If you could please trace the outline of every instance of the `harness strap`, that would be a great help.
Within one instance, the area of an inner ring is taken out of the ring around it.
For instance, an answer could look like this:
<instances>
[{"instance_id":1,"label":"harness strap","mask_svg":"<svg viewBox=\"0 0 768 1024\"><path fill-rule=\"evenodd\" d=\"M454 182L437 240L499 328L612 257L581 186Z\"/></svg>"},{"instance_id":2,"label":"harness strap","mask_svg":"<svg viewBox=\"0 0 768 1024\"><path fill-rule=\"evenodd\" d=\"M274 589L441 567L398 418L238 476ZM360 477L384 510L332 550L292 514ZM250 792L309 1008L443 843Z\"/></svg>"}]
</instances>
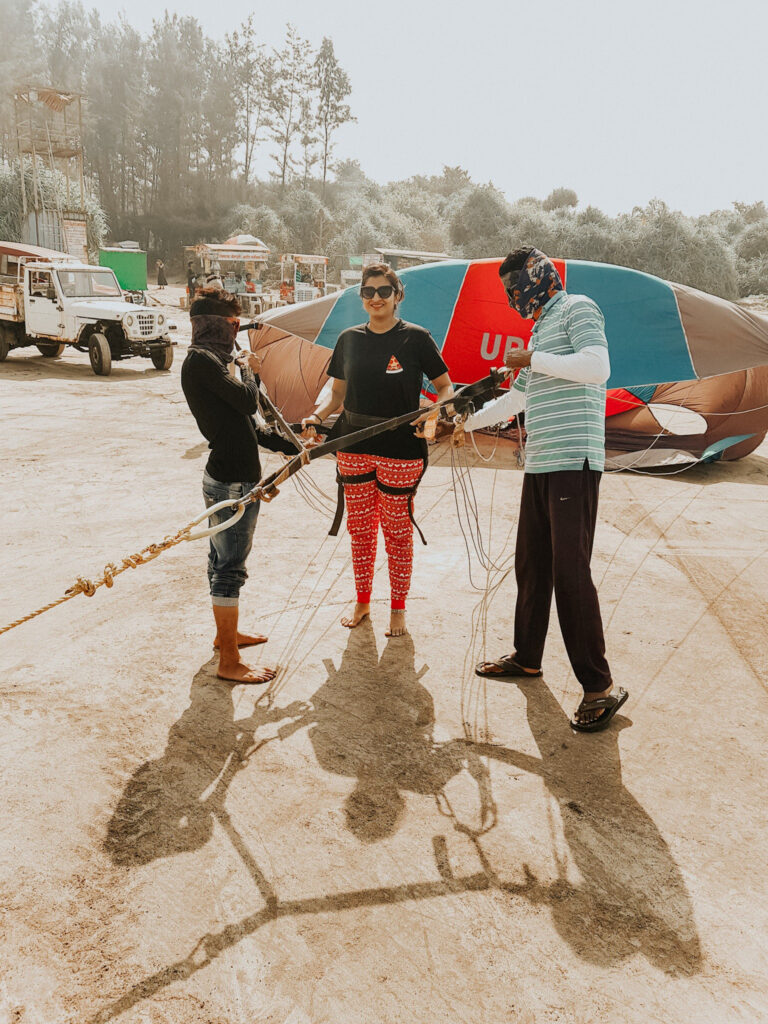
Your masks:
<instances>
[{"instance_id":1,"label":"harness strap","mask_svg":"<svg viewBox=\"0 0 768 1024\"><path fill-rule=\"evenodd\" d=\"M343 484L356 484L374 481L376 480L376 474L375 470L366 473L350 475L341 475L337 469L336 478L337 482Z\"/></svg>"},{"instance_id":2,"label":"harness strap","mask_svg":"<svg viewBox=\"0 0 768 1024\"><path fill-rule=\"evenodd\" d=\"M364 428L386 422L390 419L387 417L374 416L350 412L349 410L345 410L344 415L346 420L349 425L355 428Z\"/></svg>"},{"instance_id":3,"label":"harness strap","mask_svg":"<svg viewBox=\"0 0 768 1024\"><path fill-rule=\"evenodd\" d=\"M410 522L416 530L420 538L423 545L427 547L427 542L421 529L415 520L413 510L413 502L416 491L428 467L428 458L422 459L422 469L420 474L410 491L408 499L408 510Z\"/></svg>"},{"instance_id":4,"label":"harness strap","mask_svg":"<svg viewBox=\"0 0 768 1024\"><path fill-rule=\"evenodd\" d=\"M344 513L345 508L344 487L341 477L337 473L337 501L336 508L332 524L330 529L328 535L334 537L338 535L339 530Z\"/></svg>"},{"instance_id":5,"label":"harness strap","mask_svg":"<svg viewBox=\"0 0 768 1024\"><path fill-rule=\"evenodd\" d=\"M344 484L356 484L375 481L376 477L375 470L363 474L345 475L340 474L337 468L336 478L337 486L337 503L333 521L328 536L337 536L344 513L345 507Z\"/></svg>"}]
</instances>

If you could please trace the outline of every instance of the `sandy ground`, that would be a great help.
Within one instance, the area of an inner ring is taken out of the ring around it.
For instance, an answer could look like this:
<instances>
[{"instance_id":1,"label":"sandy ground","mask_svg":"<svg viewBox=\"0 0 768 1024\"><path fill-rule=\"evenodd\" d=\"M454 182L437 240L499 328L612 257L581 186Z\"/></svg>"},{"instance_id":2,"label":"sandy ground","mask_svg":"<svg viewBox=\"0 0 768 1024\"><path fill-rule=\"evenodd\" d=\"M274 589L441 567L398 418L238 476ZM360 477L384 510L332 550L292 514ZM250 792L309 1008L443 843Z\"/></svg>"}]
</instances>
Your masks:
<instances>
[{"instance_id":1,"label":"sandy ground","mask_svg":"<svg viewBox=\"0 0 768 1024\"><path fill-rule=\"evenodd\" d=\"M482 538L496 566L485 571L472 553L472 585L454 499L449 453L441 447L419 493L418 512L430 545L417 549L408 638L388 642L385 561L378 570L372 625L347 634L337 623L353 595L347 537L327 538L328 514L310 507L292 484L261 514L243 606L245 623L271 635L259 656L282 669L272 690L221 685L214 677L203 543L182 545L89 598L81 597L0 638L2 770L0 1024L413 1024L522 1022L720 1024L768 1021L765 722L768 711L768 445L747 459L664 477L624 474L604 478L594 561L614 677L631 691L625 713L606 734L582 737L567 727L578 694L553 617L543 682L482 684L470 671L475 659L509 650L514 581L508 572L521 478L507 453L472 470ZM178 377L186 332L182 313L176 364L168 375L139 359L116 365L110 378L95 378L83 353L50 362L26 349L0 366L4 468L0 624L61 594L68 585L178 528L199 511L204 448L182 398ZM313 502L333 493L333 464L324 461L309 468Z\"/></svg>"}]
</instances>

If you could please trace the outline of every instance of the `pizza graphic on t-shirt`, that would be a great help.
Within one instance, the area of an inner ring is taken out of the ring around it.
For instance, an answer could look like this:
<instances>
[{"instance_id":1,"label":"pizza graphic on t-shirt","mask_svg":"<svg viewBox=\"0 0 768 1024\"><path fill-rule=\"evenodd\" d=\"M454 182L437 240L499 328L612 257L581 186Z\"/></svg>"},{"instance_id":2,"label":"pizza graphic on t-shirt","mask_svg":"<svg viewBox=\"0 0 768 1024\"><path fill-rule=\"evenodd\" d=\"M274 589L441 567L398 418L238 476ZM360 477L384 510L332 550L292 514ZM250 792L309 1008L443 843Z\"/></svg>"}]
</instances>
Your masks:
<instances>
[{"instance_id":1,"label":"pizza graphic on t-shirt","mask_svg":"<svg viewBox=\"0 0 768 1024\"><path fill-rule=\"evenodd\" d=\"M395 355L392 355L386 369L386 374L392 374L402 372L403 368L397 359Z\"/></svg>"}]
</instances>

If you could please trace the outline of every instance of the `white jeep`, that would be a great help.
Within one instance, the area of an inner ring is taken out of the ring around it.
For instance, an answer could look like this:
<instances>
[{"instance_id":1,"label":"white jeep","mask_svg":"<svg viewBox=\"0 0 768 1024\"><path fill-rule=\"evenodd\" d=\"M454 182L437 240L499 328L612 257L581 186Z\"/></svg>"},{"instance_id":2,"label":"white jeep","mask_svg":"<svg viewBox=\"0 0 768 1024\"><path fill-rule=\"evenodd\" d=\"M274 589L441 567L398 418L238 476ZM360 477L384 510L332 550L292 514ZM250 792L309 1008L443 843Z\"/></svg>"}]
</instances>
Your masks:
<instances>
[{"instance_id":1,"label":"white jeep","mask_svg":"<svg viewBox=\"0 0 768 1024\"><path fill-rule=\"evenodd\" d=\"M88 353L94 374L109 375L113 361L136 356L149 357L157 370L169 370L173 360L173 343L168 335L169 324L163 311L126 301L113 271L109 268L83 264L62 254L48 260L35 254L31 247L0 242L0 362L15 348L36 345L44 357L59 357L67 344ZM28 256L21 253L25 248L32 250Z\"/></svg>"}]
</instances>

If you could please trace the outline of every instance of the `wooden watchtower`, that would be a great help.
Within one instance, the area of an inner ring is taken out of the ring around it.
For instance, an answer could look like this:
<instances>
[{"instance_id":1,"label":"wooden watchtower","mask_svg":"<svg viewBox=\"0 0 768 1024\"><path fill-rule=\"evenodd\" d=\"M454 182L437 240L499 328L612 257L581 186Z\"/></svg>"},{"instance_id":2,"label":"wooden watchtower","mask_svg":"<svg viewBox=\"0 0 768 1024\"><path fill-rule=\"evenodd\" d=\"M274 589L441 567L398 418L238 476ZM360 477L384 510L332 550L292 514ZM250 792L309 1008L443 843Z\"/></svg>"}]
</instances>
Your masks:
<instances>
[{"instance_id":1,"label":"wooden watchtower","mask_svg":"<svg viewBox=\"0 0 768 1024\"><path fill-rule=\"evenodd\" d=\"M14 115L21 176L23 225L22 230L23 242L66 252L87 260L82 109L82 95L49 87L25 85L14 90ZM52 172L61 171L65 181L66 197L63 202L57 189L53 189L53 199L40 185L40 167ZM27 166L31 169L31 190L27 178ZM73 187L80 198L73 201Z\"/></svg>"}]
</instances>

